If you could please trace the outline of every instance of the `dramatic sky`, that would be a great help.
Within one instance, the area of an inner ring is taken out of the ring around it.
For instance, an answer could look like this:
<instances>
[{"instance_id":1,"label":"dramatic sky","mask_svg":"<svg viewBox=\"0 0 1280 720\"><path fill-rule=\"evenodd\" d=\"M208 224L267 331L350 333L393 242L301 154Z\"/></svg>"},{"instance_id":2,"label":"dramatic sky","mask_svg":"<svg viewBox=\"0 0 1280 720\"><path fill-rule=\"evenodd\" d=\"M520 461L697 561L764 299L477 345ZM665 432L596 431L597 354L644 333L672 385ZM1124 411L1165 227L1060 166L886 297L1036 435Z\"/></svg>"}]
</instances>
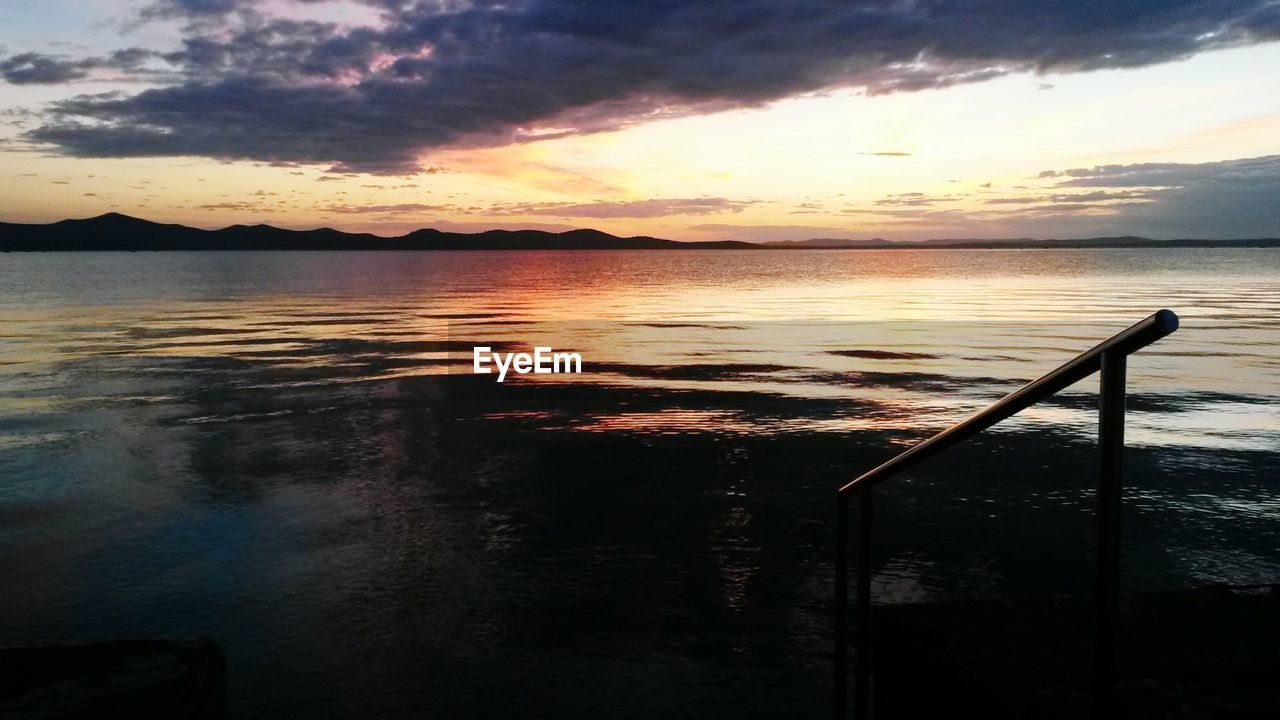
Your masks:
<instances>
[{"instance_id":1,"label":"dramatic sky","mask_svg":"<svg viewBox=\"0 0 1280 720\"><path fill-rule=\"evenodd\" d=\"M262 222L291 227L329 226L393 235L422 225L450 229L595 227L612 232L689 239L1056 237L1139 234L1156 237L1280 237L1280 0L510 0L44 0L0 3L0 220L41 222L113 211L208 227Z\"/></svg>"}]
</instances>

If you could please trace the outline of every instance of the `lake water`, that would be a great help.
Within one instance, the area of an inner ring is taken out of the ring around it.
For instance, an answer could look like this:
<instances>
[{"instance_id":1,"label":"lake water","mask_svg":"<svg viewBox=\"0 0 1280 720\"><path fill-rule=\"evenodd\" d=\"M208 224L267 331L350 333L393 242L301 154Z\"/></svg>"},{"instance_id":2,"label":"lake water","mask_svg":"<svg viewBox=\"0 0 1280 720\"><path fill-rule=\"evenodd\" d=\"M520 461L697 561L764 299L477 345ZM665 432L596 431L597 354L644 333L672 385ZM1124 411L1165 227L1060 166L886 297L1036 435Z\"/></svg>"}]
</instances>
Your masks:
<instances>
[{"instance_id":1,"label":"lake water","mask_svg":"<svg viewBox=\"0 0 1280 720\"><path fill-rule=\"evenodd\" d=\"M1264 250L762 251L444 253L6 254L0 267L0 645L43 644L164 635L210 635L227 651L233 717L592 717L825 716L828 712L834 487L1163 306L1181 315L1181 330L1130 359L1124 586L1136 590L1280 580L1280 252ZM1090 589L1096 378L886 485L877 507L877 603L1079 592ZM495 378L469 373L473 345L509 350L541 345L582 353L583 374Z\"/></svg>"}]
</instances>

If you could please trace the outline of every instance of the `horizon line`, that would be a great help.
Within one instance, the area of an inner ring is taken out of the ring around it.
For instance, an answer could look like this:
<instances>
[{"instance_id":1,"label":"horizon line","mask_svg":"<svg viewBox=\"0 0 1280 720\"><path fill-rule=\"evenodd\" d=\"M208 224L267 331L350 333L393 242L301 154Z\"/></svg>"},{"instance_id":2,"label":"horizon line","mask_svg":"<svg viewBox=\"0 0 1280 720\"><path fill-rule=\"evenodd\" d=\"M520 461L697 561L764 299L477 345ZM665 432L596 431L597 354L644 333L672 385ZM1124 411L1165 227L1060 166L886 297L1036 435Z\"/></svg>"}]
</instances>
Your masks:
<instances>
[{"instance_id":1,"label":"horizon line","mask_svg":"<svg viewBox=\"0 0 1280 720\"><path fill-rule=\"evenodd\" d=\"M264 222L209 226L161 222L116 211L109 211L94 216L79 218L65 218L44 223L13 222L0 219L0 226L32 228L47 228L69 222L91 222L118 218L156 226L215 233L229 230L260 228L277 231L303 233L327 231L357 238L363 236L387 240L405 239L417 233L432 232L443 235L474 237L492 233L537 235L557 237L579 233L591 233L619 240L654 240L669 243L700 246L716 244L743 244L778 249L876 249L930 247L940 243L1030 244L1041 243L1059 244L1088 242L1093 243L1115 242L1157 244L1184 243L1219 243L1224 245L1250 243L1280 243L1280 237L1230 238L1183 237L1165 238L1126 234L1060 238L1014 237L941 237L918 240L893 240L880 237L815 237L785 240L747 240L731 238L704 240L681 240L648 235L618 235L592 227L579 227L558 231L535 228L494 228L472 231L445 230L428 225L415 228L396 235L387 235L371 232L344 230L325 225L305 226L274 225ZM826 242L834 245L820 245Z\"/></svg>"}]
</instances>

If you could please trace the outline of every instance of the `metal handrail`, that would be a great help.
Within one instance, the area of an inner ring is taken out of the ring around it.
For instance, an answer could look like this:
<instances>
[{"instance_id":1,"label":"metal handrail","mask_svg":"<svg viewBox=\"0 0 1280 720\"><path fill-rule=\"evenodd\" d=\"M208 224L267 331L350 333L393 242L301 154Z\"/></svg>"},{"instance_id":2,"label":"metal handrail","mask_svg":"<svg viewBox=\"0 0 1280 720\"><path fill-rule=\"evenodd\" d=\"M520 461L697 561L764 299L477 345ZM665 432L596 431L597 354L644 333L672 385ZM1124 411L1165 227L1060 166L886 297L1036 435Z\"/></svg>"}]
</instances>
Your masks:
<instances>
[{"instance_id":1,"label":"metal handrail","mask_svg":"<svg viewBox=\"0 0 1280 720\"><path fill-rule=\"evenodd\" d=\"M1099 717L1108 714L1112 700L1119 557L1119 511L1121 491L1126 357L1177 330L1179 318L1170 310L1162 309L950 428L938 433L837 489L837 525L834 700L837 717L844 718L847 704L848 502L855 493L859 499L859 529L856 606L857 626L854 699L857 718L866 720L870 707L870 553L871 489L882 480L911 467L1094 374L1101 371L1099 440L1101 459L1098 493L1098 550L1093 681L1094 714Z\"/></svg>"}]
</instances>

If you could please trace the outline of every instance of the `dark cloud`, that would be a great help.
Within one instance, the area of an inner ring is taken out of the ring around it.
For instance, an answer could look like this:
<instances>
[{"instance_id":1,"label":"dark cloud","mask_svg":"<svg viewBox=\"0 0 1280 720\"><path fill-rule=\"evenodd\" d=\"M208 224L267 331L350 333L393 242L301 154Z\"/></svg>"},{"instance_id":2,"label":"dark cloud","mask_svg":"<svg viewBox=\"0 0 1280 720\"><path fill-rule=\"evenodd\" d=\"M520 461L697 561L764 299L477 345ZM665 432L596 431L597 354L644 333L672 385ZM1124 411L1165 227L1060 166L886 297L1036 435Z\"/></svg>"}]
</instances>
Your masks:
<instances>
[{"instance_id":1,"label":"dark cloud","mask_svg":"<svg viewBox=\"0 0 1280 720\"><path fill-rule=\"evenodd\" d=\"M1050 73L1139 66L1182 58L1206 50L1280 38L1280 7L1269 0L1133 0L1122 2L902 2L898 0L710 0L698 2L608 0L586 3L567 0L432 2L366 1L383 12L378 27L358 27L266 17L244 0L163 0L150 12L190 18L181 47L164 56L178 80L128 97L71 100L54 104L46 122L28 136L74 156L193 155L274 162L328 163L341 170L399 173L417 170L423 150L459 144L504 144L621 127L662 117L755 105L800 93L839 87L859 87L871 94L938 88L1018 72ZM70 61L31 62L9 82L35 82L36 77L71 79L85 69Z\"/></svg>"},{"instance_id":2,"label":"dark cloud","mask_svg":"<svg viewBox=\"0 0 1280 720\"><path fill-rule=\"evenodd\" d=\"M159 0L143 10L144 17L198 17L221 16L231 12L241 5L240 0Z\"/></svg>"},{"instance_id":3,"label":"dark cloud","mask_svg":"<svg viewBox=\"0 0 1280 720\"><path fill-rule=\"evenodd\" d=\"M87 78L92 70L105 68L137 72L155 53L139 48L128 48L113 52L110 56L79 59L69 59L64 57L32 52L17 54L0 60L0 75L5 81L15 85L44 84L59 84Z\"/></svg>"},{"instance_id":4,"label":"dark cloud","mask_svg":"<svg viewBox=\"0 0 1280 720\"><path fill-rule=\"evenodd\" d=\"M1017 227L1019 233L1045 237L1082 237L1131 234L1157 238L1247 238L1280 237L1280 155L1199 163L1138 163L1044 171L1038 176L1056 190L1035 195L987 199L986 205L1012 206L999 209L991 208L970 218L979 226L984 222L989 227Z\"/></svg>"},{"instance_id":5,"label":"dark cloud","mask_svg":"<svg viewBox=\"0 0 1280 720\"><path fill-rule=\"evenodd\" d=\"M183 17L197 19L219 18L235 11L252 12L256 7L259 0L156 0L142 12L144 16L159 17ZM408 4L408 0L363 0L365 4L379 7L394 8ZM328 0L292 0L304 4L318 4Z\"/></svg>"},{"instance_id":6,"label":"dark cloud","mask_svg":"<svg viewBox=\"0 0 1280 720\"><path fill-rule=\"evenodd\" d=\"M1048 199L1052 202L1059 203L1089 203L1119 200L1143 200L1150 197L1151 193L1143 191L1093 191L1095 192L1065 194L1059 193L1050 195Z\"/></svg>"},{"instance_id":7,"label":"dark cloud","mask_svg":"<svg viewBox=\"0 0 1280 720\"><path fill-rule=\"evenodd\" d=\"M1123 235L1137 235L1155 238L1272 238L1280 236L1280 155L1200 163L1143 163L1048 171L1042 174L1047 188L1028 196L989 198L979 209L926 207L911 201L929 199L922 193L905 193L895 197L907 202L843 209L840 214L857 217L859 225L874 224L923 237L1006 237L1077 238ZM836 237L840 229L799 226L763 226L699 225L690 229L726 237L764 237L782 239L801 237Z\"/></svg>"},{"instance_id":8,"label":"dark cloud","mask_svg":"<svg viewBox=\"0 0 1280 720\"><path fill-rule=\"evenodd\" d=\"M1280 171L1280 156L1260 157L1194 164L1188 163L1146 163L1123 165L1109 165L1040 173L1041 178L1067 178L1057 183L1057 187L1171 187L1204 186L1208 184L1226 185L1249 184L1255 181L1275 182Z\"/></svg>"},{"instance_id":9,"label":"dark cloud","mask_svg":"<svg viewBox=\"0 0 1280 720\"><path fill-rule=\"evenodd\" d=\"M1280 237L1280 155L1268 156L1201 163L1144 163L1071 169L1048 177L1061 178L1056 187L1111 189L1078 194L1072 197L1104 199L1131 198L1145 201L1119 204L1117 225L1157 237Z\"/></svg>"},{"instance_id":10,"label":"dark cloud","mask_svg":"<svg viewBox=\"0 0 1280 720\"><path fill-rule=\"evenodd\" d=\"M0 75L8 82L15 85L36 84L48 84L68 82L86 77L92 65L82 61L74 61L63 58L37 53L23 53L6 58L0 62Z\"/></svg>"},{"instance_id":11,"label":"dark cloud","mask_svg":"<svg viewBox=\"0 0 1280 720\"><path fill-rule=\"evenodd\" d=\"M230 12L240 4L239 0L163 0L154 5L154 11L162 14L183 15L221 15Z\"/></svg>"},{"instance_id":12,"label":"dark cloud","mask_svg":"<svg viewBox=\"0 0 1280 720\"><path fill-rule=\"evenodd\" d=\"M1056 193L1048 195L993 198L985 200L986 204L998 205L1003 204L1031 204L1047 202L1061 204L1084 203L1093 203L1122 200L1127 201L1144 200L1152 197L1152 192L1136 190L1110 191L1100 190L1086 193Z\"/></svg>"}]
</instances>

